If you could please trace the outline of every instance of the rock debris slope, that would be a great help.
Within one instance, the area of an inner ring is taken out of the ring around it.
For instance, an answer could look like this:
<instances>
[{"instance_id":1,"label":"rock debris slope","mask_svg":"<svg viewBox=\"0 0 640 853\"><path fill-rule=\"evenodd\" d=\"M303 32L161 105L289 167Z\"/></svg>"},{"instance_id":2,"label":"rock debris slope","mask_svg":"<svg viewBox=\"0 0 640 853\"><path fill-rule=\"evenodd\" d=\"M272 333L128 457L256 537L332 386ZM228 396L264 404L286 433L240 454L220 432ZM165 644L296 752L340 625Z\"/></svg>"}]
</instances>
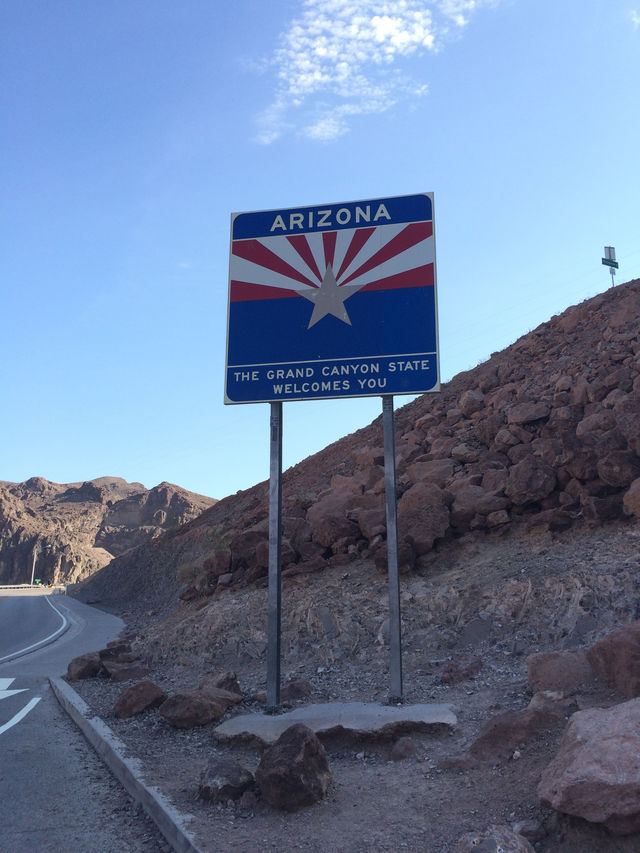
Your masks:
<instances>
[{"instance_id":1,"label":"rock debris slope","mask_svg":"<svg viewBox=\"0 0 640 853\"><path fill-rule=\"evenodd\" d=\"M437 394L425 395L395 412L401 571L428 574L442 553L461 543L512 534L560 533L578 525L596 526L640 517L640 280L633 280L568 309L471 370L458 375ZM230 589L265 585L268 561L268 487L265 482L223 500L186 525L117 558L88 582L85 592L113 606L171 608L180 592L184 600L202 600ZM283 486L283 576L299 577L362 560L374 561L381 570L386 566L382 426L380 417L369 426L337 442L285 472Z\"/></svg>"}]
</instances>

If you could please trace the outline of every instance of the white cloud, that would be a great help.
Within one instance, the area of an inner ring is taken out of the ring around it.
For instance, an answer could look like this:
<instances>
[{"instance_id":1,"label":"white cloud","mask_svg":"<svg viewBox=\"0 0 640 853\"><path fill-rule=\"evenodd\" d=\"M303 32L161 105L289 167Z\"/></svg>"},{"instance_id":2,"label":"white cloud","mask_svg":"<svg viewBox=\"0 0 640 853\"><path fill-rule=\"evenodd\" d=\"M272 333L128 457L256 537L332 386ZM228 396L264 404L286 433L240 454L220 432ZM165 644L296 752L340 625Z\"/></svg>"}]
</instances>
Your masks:
<instances>
[{"instance_id":1,"label":"white cloud","mask_svg":"<svg viewBox=\"0 0 640 853\"><path fill-rule=\"evenodd\" d=\"M495 5L500 0L303 0L300 15L291 21L271 59L271 66L276 69L277 85L274 100L258 118L258 142L270 144L287 132L294 131L314 140L327 142L349 131L349 117L363 114L382 113L401 100L413 100L426 94L427 84L414 80L402 71L403 60L441 49L445 41L467 25L472 14L483 6Z\"/></svg>"},{"instance_id":2,"label":"white cloud","mask_svg":"<svg viewBox=\"0 0 640 853\"><path fill-rule=\"evenodd\" d=\"M634 9L630 11L631 21L634 29L638 29L640 26L640 11Z\"/></svg>"}]
</instances>

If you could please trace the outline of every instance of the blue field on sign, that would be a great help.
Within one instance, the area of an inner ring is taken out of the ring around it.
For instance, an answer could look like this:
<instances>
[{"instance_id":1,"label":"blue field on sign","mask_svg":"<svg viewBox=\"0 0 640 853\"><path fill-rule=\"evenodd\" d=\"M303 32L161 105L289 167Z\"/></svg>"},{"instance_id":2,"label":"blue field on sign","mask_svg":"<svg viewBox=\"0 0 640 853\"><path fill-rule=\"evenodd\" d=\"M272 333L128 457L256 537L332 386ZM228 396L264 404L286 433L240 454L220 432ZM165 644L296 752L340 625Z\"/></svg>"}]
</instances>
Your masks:
<instances>
[{"instance_id":1,"label":"blue field on sign","mask_svg":"<svg viewBox=\"0 0 640 853\"><path fill-rule=\"evenodd\" d=\"M433 352L437 350L435 291L432 286L389 291L376 291L356 293L345 303L352 325L347 324L333 316L326 316L312 328L307 328L313 308L312 303L302 298L279 299L230 303L228 366L271 364L295 361L300 362L335 358L338 352L342 358L351 358ZM243 330L243 334L234 334L234 330Z\"/></svg>"}]
</instances>

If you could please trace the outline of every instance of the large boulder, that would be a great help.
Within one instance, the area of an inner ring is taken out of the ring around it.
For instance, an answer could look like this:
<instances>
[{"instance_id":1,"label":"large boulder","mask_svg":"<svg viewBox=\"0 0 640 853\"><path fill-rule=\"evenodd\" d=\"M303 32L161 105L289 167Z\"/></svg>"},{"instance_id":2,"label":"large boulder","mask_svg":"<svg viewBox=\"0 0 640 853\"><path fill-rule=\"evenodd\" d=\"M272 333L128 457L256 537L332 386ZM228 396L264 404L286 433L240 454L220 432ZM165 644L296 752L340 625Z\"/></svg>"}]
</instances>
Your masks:
<instances>
[{"instance_id":1,"label":"large boulder","mask_svg":"<svg viewBox=\"0 0 640 853\"><path fill-rule=\"evenodd\" d=\"M67 672L67 680L73 681L95 677L102 671L102 663L98 651L83 654L72 659L68 665Z\"/></svg>"},{"instance_id":2,"label":"large boulder","mask_svg":"<svg viewBox=\"0 0 640 853\"><path fill-rule=\"evenodd\" d=\"M325 795L331 780L331 774L324 749L316 734L310 729L302 724L295 724L287 729L274 744L264 752L255 774L264 801L279 810L292 811L319 801Z\"/></svg>"},{"instance_id":3,"label":"large boulder","mask_svg":"<svg viewBox=\"0 0 640 853\"><path fill-rule=\"evenodd\" d=\"M160 687L150 680L143 680L126 689L118 698L114 707L114 714L120 718L127 718L158 707L167 699L167 695Z\"/></svg>"},{"instance_id":4,"label":"large boulder","mask_svg":"<svg viewBox=\"0 0 640 853\"><path fill-rule=\"evenodd\" d=\"M596 678L596 674L589 662L584 648L571 650L543 652L530 655L526 659L527 671L529 683L534 692L546 690L560 690L568 692L573 692L592 683Z\"/></svg>"},{"instance_id":5,"label":"large boulder","mask_svg":"<svg viewBox=\"0 0 640 853\"><path fill-rule=\"evenodd\" d=\"M526 401L512 406L507 413L507 423L520 425L546 419L549 415L549 406L545 403L541 401Z\"/></svg>"},{"instance_id":6,"label":"large boulder","mask_svg":"<svg viewBox=\"0 0 640 853\"><path fill-rule=\"evenodd\" d=\"M411 482L414 484L421 482L430 483L442 488L445 484L453 475L455 468L455 463L450 459L432 459L425 457L419 457L412 464L407 467L407 474Z\"/></svg>"},{"instance_id":7,"label":"large boulder","mask_svg":"<svg viewBox=\"0 0 640 853\"><path fill-rule=\"evenodd\" d=\"M173 727L186 729L205 725L222 717L229 706L227 702L212 697L201 691L183 691L172 695L159 707L159 712Z\"/></svg>"},{"instance_id":8,"label":"large boulder","mask_svg":"<svg viewBox=\"0 0 640 853\"><path fill-rule=\"evenodd\" d=\"M477 515L486 516L494 512L505 510L509 505L510 501L503 496L492 494L479 485L469 484L455 491L455 498L451 510L451 521L453 526L457 528L463 528Z\"/></svg>"},{"instance_id":9,"label":"large boulder","mask_svg":"<svg viewBox=\"0 0 640 853\"><path fill-rule=\"evenodd\" d=\"M587 652L587 658L590 664L609 686L615 688L623 695L630 698L640 695L640 620L625 627L615 630L593 645Z\"/></svg>"},{"instance_id":10,"label":"large boulder","mask_svg":"<svg viewBox=\"0 0 640 853\"><path fill-rule=\"evenodd\" d=\"M580 817L594 823L604 824L612 833L624 835L640 831L640 697L608 709L592 709L575 713L570 719L562 739L558 753L544 771L538 790L542 803L564 813Z\"/></svg>"},{"instance_id":11,"label":"large boulder","mask_svg":"<svg viewBox=\"0 0 640 853\"><path fill-rule=\"evenodd\" d=\"M553 468L536 457L529 455L511 467L505 490L506 495L517 505L523 505L541 500L552 492L556 484L556 474Z\"/></svg>"},{"instance_id":12,"label":"large boulder","mask_svg":"<svg viewBox=\"0 0 640 853\"><path fill-rule=\"evenodd\" d=\"M448 529L450 516L448 508L441 504L422 507L414 507L402 511L398 517L398 529L400 540L410 544L415 555L419 556L428 553L432 548L436 540L443 537Z\"/></svg>"},{"instance_id":13,"label":"large boulder","mask_svg":"<svg viewBox=\"0 0 640 853\"><path fill-rule=\"evenodd\" d=\"M597 463L598 478L608 485L616 487L627 487L640 476L640 460L633 451L625 450L614 450L601 457Z\"/></svg>"},{"instance_id":14,"label":"large boulder","mask_svg":"<svg viewBox=\"0 0 640 853\"><path fill-rule=\"evenodd\" d=\"M124 662L116 660L102 660L102 667L107 673L112 681L117 682L122 682L132 680L142 679L149 674L149 668L138 661L128 662Z\"/></svg>"}]
</instances>

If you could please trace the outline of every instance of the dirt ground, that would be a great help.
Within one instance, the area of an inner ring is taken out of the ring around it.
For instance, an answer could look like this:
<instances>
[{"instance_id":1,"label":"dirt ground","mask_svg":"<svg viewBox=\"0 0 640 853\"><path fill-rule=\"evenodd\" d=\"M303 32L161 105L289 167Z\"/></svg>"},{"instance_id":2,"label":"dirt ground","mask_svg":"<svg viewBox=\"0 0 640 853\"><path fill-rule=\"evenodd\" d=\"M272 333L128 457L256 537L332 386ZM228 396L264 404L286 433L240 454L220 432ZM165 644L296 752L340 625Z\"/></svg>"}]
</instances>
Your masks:
<instances>
[{"instance_id":1,"label":"dirt ground","mask_svg":"<svg viewBox=\"0 0 640 853\"><path fill-rule=\"evenodd\" d=\"M555 754L566 720L521 744L507 759L496 758L465 770L445 767L442 762L460 755L473 742L485 721L506 710L526 708L532 694L526 678L526 656L534 652L588 646L611 630L636 619L640 613L640 524L631 521L597 529L577 528L566 533L477 538L437 551L428 572L401 577L405 703L446 702L453 707L459 722L453 731L413 735L415 754L401 761L391 761L392 740L351 741L345 737L324 742L333 778L327 797L315 806L290 814L277 812L261 802L213 806L198 799L199 774L213 755L231 755L254 771L261 755L258 746L217 743L212 725L187 731L173 729L156 710L128 720L118 720L111 709L125 686L100 678L74 683L74 687L142 762L147 782L163 790L180 810L193 816L190 827L203 851L396 851L449 853L462 834L492 825L532 821L530 841L540 853L638 853L640 836L614 837L604 829L541 807L536 792L542 771ZM288 579L283 590L282 682L291 677L308 679L313 685L312 703L335 700L388 701L387 580L368 562L355 562L312 575ZM172 616L159 623L152 614L127 613L128 631L152 669L150 677L166 691L195 687L208 672L234 670L246 700L228 713L264 712L254 695L266 686L266 590L252 588L182 605ZM476 675L453 685L443 683L442 672L448 662L469 653L479 656L483 666ZM624 699L599 683L571 697L573 709L612 705Z\"/></svg>"}]
</instances>

